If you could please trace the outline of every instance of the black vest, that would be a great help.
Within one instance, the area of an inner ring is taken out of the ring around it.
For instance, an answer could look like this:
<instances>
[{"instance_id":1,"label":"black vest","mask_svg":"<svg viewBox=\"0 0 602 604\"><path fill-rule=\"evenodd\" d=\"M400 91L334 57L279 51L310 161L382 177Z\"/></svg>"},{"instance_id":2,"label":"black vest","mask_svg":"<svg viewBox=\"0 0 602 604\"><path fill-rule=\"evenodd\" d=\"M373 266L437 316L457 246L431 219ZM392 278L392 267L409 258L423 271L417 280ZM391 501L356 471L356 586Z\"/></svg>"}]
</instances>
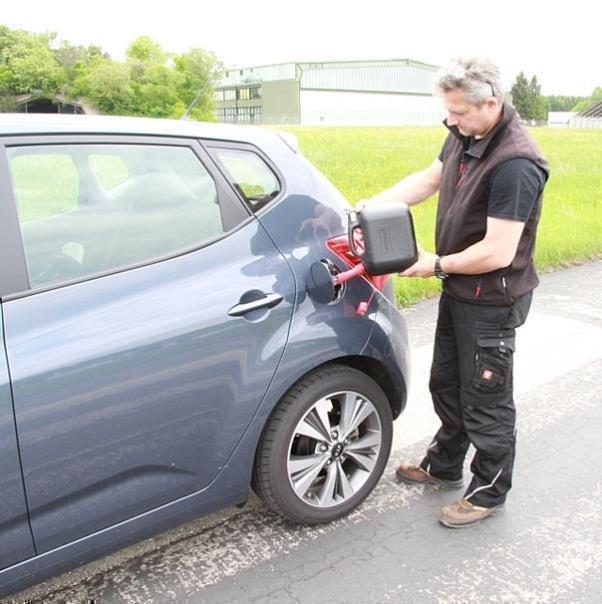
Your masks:
<instances>
[{"instance_id":1,"label":"black vest","mask_svg":"<svg viewBox=\"0 0 602 604\"><path fill-rule=\"evenodd\" d=\"M506 103L503 107L501 121L487 136L474 142L470 149L465 151L461 135L456 127L448 127L450 131L443 148L443 168L437 214L436 239L436 251L439 256L460 252L485 237L487 226L487 207L491 176L499 165L511 159L524 158L531 160L549 175L548 163L526 129L521 123L514 108ZM509 266L492 272L475 275L454 274L444 281L444 291L455 297L478 303L498 305L510 305L518 298L536 287L539 282L533 262L536 232L541 210L541 194L524 227L515 257Z\"/></svg>"}]
</instances>

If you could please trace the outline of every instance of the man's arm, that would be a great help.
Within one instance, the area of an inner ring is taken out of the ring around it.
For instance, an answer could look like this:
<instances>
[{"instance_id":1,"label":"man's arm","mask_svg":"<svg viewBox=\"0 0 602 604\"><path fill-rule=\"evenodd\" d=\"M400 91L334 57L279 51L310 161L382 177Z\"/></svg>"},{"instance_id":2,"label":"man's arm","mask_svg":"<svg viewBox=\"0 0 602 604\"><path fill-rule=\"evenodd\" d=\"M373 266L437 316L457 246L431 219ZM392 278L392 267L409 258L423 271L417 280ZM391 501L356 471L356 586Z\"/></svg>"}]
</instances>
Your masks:
<instances>
[{"instance_id":1,"label":"man's arm","mask_svg":"<svg viewBox=\"0 0 602 604\"><path fill-rule=\"evenodd\" d=\"M457 273L466 274L478 274L490 272L507 266L511 263L515 256L524 226L524 222L488 217L487 222L487 230L484 239L470 246L461 252L444 256L441 260L441 267L444 272L451 274ZM418 261L400 275L411 277L429 277L434 275L435 255L420 249Z\"/></svg>"},{"instance_id":2,"label":"man's arm","mask_svg":"<svg viewBox=\"0 0 602 604\"><path fill-rule=\"evenodd\" d=\"M368 203L376 203L392 201L398 201L403 202L409 205L413 205L423 201L438 191L441 183L442 163L438 157L432 164L425 169L410 175L400 181L392 187L379 193L371 198L361 201L361 205Z\"/></svg>"},{"instance_id":3,"label":"man's arm","mask_svg":"<svg viewBox=\"0 0 602 604\"><path fill-rule=\"evenodd\" d=\"M477 274L490 272L510 265L515 256L524 226L523 222L512 220L489 217L487 221L487 231L484 239L470 246L461 252L445 256L441 262L443 271L448 273Z\"/></svg>"},{"instance_id":4,"label":"man's arm","mask_svg":"<svg viewBox=\"0 0 602 604\"><path fill-rule=\"evenodd\" d=\"M476 274L487 273L510 265L515 256L524 226L530 215L545 184L546 176L543 171L530 160L519 158L507 161L497 168L492 179L488 202L488 216L485 236L482 240L457 253L444 256L441 260L441 268L445 273ZM435 255L419 249L419 258L416 264L405 271L402 276L410 276L428 277L434 274Z\"/></svg>"}]
</instances>

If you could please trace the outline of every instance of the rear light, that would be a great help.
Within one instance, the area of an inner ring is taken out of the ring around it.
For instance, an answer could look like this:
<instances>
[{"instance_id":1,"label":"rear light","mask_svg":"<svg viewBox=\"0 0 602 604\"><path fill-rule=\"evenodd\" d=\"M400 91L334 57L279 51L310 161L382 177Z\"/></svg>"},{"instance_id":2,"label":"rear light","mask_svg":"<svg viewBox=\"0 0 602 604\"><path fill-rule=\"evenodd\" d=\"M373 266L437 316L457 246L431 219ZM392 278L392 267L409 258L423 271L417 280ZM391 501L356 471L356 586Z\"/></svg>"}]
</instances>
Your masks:
<instances>
[{"instance_id":1,"label":"rear light","mask_svg":"<svg viewBox=\"0 0 602 604\"><path fill-rule=\"evenodd\" d=\"M361 257L353 253L350 249L348 235L342 235L329 239L326 243L328 248L350 268L358 268L361 263ZM378 291L383 291L384 288L391 279L391 275L386 275L376 276L363 272L362 277L371 283ZM356 247L361 248L361 242L355 241Z\"/></svg>"}]
</instances>

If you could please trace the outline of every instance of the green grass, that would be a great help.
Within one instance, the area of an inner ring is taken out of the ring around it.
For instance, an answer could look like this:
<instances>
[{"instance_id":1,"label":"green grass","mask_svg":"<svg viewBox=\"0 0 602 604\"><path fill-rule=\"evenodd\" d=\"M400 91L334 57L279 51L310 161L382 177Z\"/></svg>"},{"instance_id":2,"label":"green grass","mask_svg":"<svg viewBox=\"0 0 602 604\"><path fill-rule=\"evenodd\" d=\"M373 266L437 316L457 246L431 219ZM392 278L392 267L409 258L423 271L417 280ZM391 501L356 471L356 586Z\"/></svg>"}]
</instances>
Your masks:
<instances>
[{"instance_id":1,"label":"green grass","mask_svg":"<svg viewBox=\"0 0 602 604\"><path fill-rule=\"evenodd\" d=\"M602 130L541 129L531 129L532 134L551 164L551 176L545 191L542 217L538 232L536 263L540 270L594 258L602 252ZM405 176L428 165L438 154L446 134L444 127L406 127L356 128L346 127L290 127L286 129L298 136L301 150L342 192L352 204L389 187ZM396 278L396 292L399 304L406 305L439 292L441 285L434 279L408 279ZM433 250L436 199L432 198L412 209L418 241L426 250Z\"/></svg>"}]
</instances>

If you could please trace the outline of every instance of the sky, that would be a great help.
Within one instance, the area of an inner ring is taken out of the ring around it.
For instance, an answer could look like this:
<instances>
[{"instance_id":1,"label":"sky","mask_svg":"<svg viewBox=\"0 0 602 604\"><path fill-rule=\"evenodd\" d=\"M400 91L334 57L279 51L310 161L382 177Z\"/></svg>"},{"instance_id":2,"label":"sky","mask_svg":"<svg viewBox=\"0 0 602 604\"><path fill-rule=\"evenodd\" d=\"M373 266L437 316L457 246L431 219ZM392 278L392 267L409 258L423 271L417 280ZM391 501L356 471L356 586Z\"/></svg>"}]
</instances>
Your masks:
<instances>
[{"instance_id":1,"label":"sky","mask_svg":"<svg viewBox=\"0 0 602 604\"><path fill-rule=\"evenodd\" d=\"M128 45L139 35L150 35L167 51L179 53L197 46L213 52L229 67L242 67L293 61L316 61L405 58L440 66L455 56L485 56L498 62L508 90L521 70L529 77L536 75L543 94L589 96L597 86L602 86L602 57L598 3L590 0L577 0L554 7L550 0L479 0L391 0L306 0L297 3L284 0L198 0L191 2L176 0L157 3L122 0L78 1L69 0L5 2L0 7L0 24L37 33L56 32L59 38L75 44L98 44L116 60L123 59Z\"/></svg>"}]
</instances>

